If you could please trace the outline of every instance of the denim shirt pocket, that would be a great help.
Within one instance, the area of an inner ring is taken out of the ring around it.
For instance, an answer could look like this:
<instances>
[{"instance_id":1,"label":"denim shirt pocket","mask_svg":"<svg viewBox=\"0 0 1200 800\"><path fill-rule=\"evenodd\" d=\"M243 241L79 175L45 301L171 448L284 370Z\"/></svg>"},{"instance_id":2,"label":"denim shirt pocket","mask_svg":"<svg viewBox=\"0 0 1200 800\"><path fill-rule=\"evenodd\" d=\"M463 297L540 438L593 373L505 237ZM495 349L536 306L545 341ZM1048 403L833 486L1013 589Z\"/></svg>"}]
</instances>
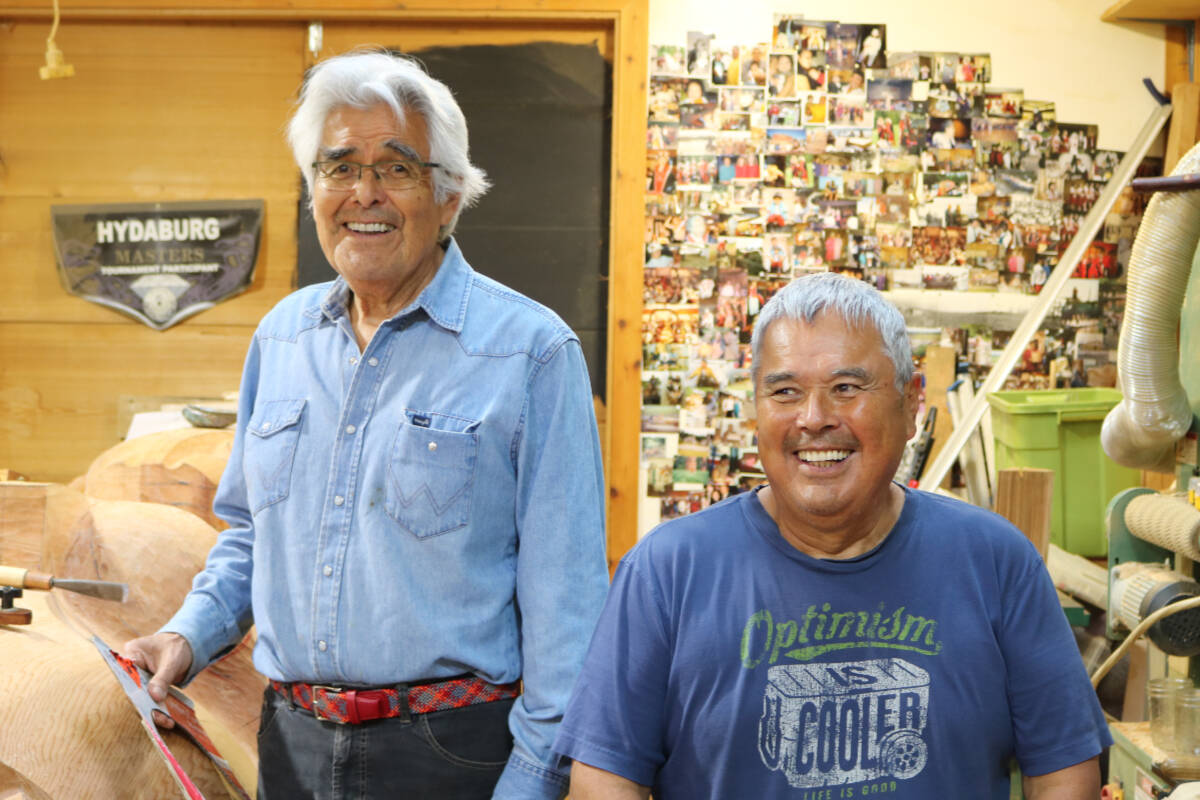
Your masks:
<instances>
[{"instance_id":1,"label":"denim shirt pocket","mask_svg":"<svg viewBox=\"0 0 1200 800\"><path fill-rule=\"evenodd\" d=\"M409 409L396 434L389 459L387 483L386 511L395 521L417 538L428 538L466 527L469 518L478 440L475 430L478 423L464 418Z\"/></svg>"},{"instance_id":2,"label":"denim shirt pocket","mask_svg":"<svg viewBox=\"0 0 1200 800\"><path fill-rule=\"evenodd\" d=\"M257 404L247 426L244 448L243 466L247 490L248 504L252 513L286 498L289 493L295 452L301 429L305 399L267 401Z\"/></svg>"}]
</instances>

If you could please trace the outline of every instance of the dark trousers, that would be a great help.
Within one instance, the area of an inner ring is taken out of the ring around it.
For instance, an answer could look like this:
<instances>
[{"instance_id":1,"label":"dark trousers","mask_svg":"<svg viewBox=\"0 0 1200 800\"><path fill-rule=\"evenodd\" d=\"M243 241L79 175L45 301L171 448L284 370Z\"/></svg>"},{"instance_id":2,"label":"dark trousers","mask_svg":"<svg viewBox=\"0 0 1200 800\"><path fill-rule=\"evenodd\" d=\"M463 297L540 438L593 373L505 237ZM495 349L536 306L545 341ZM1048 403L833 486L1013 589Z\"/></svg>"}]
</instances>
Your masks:
<instances>
[{"instance_id":1,"label":"dark trousers","mask_svg":"<svg viewBox=\"0 0 1200 800\"><path fill-rule=\"evenodd\" d=\"M367 800L371 798L435 798L439 800L489 800L505 765L513 742L506 722L514 700L510 699L402 718L377 720L353 726L320 720L267 687L265 693L258 739L259 763L258 800Z\"/></svg>"}]
</instances>

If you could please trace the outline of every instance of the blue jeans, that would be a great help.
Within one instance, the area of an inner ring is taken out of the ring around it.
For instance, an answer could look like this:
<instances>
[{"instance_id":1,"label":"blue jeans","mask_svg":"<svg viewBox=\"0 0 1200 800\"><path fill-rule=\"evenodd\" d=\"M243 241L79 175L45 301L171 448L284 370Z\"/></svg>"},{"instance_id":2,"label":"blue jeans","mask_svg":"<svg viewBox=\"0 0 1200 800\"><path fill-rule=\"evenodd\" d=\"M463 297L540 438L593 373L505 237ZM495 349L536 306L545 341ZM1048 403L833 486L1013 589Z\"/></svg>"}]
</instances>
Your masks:
<instances>
[{"instance_id":1,"label":"blue jeans","mask_svg":"<svg viewBox=\"0 0 1200 800\"><path fill-rule=\"evenodd\" d=\"M366 800L370 798L435 798L439 800L488 800L503 770L513 744L507 721L514 699L510 699L449 710L348 725L320 720L301 708L289 706L288 701L268 686L265 692L258 739L259 761L258 800Z\"/></svg>"}]
</instances>

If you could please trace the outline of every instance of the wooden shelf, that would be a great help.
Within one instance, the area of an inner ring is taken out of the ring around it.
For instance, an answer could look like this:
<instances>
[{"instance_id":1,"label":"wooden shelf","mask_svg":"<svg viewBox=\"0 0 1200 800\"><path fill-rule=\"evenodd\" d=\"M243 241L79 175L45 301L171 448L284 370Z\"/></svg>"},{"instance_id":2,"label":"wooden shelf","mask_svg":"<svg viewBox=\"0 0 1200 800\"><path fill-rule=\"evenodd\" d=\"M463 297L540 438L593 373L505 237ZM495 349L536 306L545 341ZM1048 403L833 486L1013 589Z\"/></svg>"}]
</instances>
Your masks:
<instances>
[{"instance_id":1,"label":"wooden shelf","mask_svg":"<svg viewBox=\"0 0 1200 800\"><path fill-rule=\"evenodd\" d=\"M1101 16L1102 21L1111 22L1138 20L1200 20L1200 3L1195 0L1121 0L1108 8Z\"/></svg>"}]
</instances>

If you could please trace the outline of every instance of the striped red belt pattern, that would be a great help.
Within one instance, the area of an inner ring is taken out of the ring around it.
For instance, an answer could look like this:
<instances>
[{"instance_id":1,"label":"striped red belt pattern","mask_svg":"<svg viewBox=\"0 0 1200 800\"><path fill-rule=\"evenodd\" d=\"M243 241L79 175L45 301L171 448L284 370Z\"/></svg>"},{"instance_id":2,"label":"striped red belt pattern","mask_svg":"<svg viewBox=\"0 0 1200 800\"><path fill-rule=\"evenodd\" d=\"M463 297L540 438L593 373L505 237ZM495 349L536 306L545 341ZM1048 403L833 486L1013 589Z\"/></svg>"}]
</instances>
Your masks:
<instances>
[{"instance_id":1,"label":"striped red belt pattern","mask_svg":"<svg viewBox=\"0 0 1200 800\"><path fill-rule=\"evenodd\" d=\"M271 688L296 705L313 713L317 718L343 724L357 724L373 720L452 709L517 697L520 693L520 681L501 685L492 684L477 677L472 676L410 686L368 689L349 689L304 683L287 683L271 680Z\"/></svg>"}]
</instances>

